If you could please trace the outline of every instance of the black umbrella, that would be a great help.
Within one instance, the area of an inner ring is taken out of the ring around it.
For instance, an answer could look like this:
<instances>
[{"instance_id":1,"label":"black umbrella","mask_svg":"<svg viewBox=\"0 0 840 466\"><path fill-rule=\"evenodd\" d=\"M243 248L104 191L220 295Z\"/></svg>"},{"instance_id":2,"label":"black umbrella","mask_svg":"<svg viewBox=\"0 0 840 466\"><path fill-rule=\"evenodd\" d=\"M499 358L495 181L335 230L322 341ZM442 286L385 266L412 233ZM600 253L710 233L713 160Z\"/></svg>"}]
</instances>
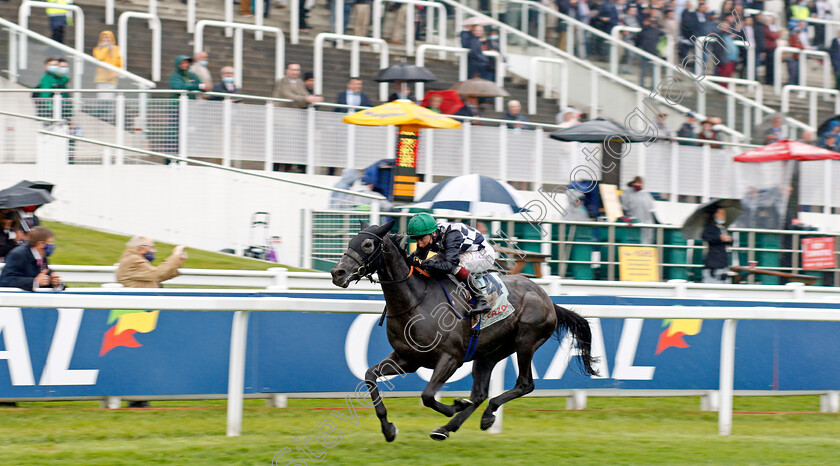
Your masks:
<instances>
[{"instance_id":1,"label":"black umbrella","mask_svg":"<svg viewBox=\"0 0 840 466\"><path fill-rule=\"evenodd\" d=\"M19 186L14 186L0 191L0 209L10 209L29 206L38 206L55 201L49 192L43 189L37 189Z\"/></svg>"},{"instance_id":2,"label":"black umbrella","mask_svg":"<svg viewBox=\"0 0 840 466\"><path fill-rule=\"evenodd\" d=\"M47 191L51 194L54 187L54 184L42 181L34 181L24 180L12 186L13 187L24 187L36 189L42 189Z\"/></svg>"},{"instance_id":3,"label":"black umbrella","mask_svg":"<svg viewBox=\"0 0 840 466\"><path fill-rule=\"evenodd\" d=\"M380 70L374 80L378 82L395 82L399 81L408 82L428 82L437 81L437 77L430 71L426 68L406 63L400 63Z\"/></svg>"},{"instance_id":4,"label":"black umbrella","mask_svg":"<svg viewBox=\"0 0 840 466\"><path fill-rule=\"evenodd\" d=\"M723 225L727 227L733 223L741 213L742 209L740 200L734 199L718 199L700 205L688 218L683 225L682 230L685 239L689 239L702 240L702 233L712 216L718 208L722 208L726 210L726 220Z\"/></svg>"},{"instance_id":5,"label":"black umbrella","mask_svg":"<svg viewBox=\"0 0 840 466\"><path fill-rule=\"evenodd\" d=\"M565 128L556 130L550 134L550 138L562 141L569 142L604 143L608 138L610 142L644 142L649 139L639 135L629 130L622 125L610 119L604 118L600 118L582 123L569 128Z\"/></svg>"}]
</instances>

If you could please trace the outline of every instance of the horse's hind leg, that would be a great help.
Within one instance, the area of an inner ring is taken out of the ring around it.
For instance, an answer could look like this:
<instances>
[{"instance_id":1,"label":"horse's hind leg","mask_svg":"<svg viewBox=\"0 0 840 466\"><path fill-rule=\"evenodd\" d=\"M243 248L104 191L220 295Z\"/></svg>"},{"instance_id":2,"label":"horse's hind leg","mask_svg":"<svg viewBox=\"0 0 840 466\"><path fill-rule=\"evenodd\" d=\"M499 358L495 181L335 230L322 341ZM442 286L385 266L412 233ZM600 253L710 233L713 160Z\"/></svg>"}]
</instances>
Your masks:
<instances>
[{"instance_id":1,"label":"horse's hind leg","mask_svg":"<svg viewBox=\"0 0 840 466\"><path fill-rule=\"evenodd\" d=\"M433 431L432 439L443 440L448 438L450 432L456 432L466 420L487 398L491 374L494 366L498 361L490 361L486 359L478 359L474 361L473 374L473 385L468 406L464 409L456 414L454 418L444 426Z\"/></svg>"},{"instance_id":2,"label":"horse's hind leg","mask_svg":"<svg viewBox=\"0 0 840 466\"><path fill-rule=\"evenodd\" d=\"M406 373L416 371L418 367L411 365L393 351L389 356L374 366L368 369L365 374L365 381L371 396L371 401L374 405L377 416L380 420L383 434L388 442L393 441L396 437L398 430L395 425L387 420L387 411L381 397L376 380L380 377L399 374L404 377Z\"/></svg>"},{"instance_id":3,"label":"horse's hind leg","mask_svg":"<svg viewBox=\"0 0 840 466\"><path fill-rule=\"evenodd\" d=\"M513 399L526 395L534 390L534 384L531 369L531 364L534 352L545 340L541 340L538 344L534 345L529 344L523 349L517 351L517 357L519 373L515 386L511 389L491 399L481 419L481 429L485 430L492 426L495 420L494 412L503 404Z\"/></svg>"}]
</instances>

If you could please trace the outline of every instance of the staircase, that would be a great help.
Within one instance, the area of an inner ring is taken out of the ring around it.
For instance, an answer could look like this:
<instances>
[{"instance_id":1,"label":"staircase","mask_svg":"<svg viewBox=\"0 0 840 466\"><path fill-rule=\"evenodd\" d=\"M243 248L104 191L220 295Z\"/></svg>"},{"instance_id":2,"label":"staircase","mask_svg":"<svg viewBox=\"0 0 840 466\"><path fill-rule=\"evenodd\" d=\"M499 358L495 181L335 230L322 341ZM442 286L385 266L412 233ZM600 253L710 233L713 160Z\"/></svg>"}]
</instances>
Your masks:
<instances>
[{"instance_id":1,"label":"staircase","mask_svg":"<svg viewBox=\"0 0 840 466\"><path fill-rule=\"evenodd\" d=\"M158 11L163 27L163 42L160 89L168 89L168 77L174 70L174 58L179 55L192 55L193 35L186 32L186 23L173 17L186 17L186 6L177 1L159 2ZM264 41L257 41L246 31L243 58L243 93L255 95L271 96L274 83L274 37L266 33ZM324 47L323 92L327 102L334 101L337 94L345 89L350 67L349 43L345 48ZM151 80L151 33L143 20L131 20L129 25L128 71ZM219 80L219 68L233 63L233 38L224 37L224 30L220 28L207 28L204 34L204 48L210 55L210 68L215 80ZM116 26L104 25L105 10L99 1L83 0L75 2L83 7L86 15L85 51L90 54L97 41L100 30L111 29L116 35ZM370 52L369 46L363 45L360 60L360 76L365 82L364 91L378 104L378 84L373 79L379 70L379 54ZM453 62L427 58L426 65L438 78L438 82L426 83L426 91L447 89L458 80L458 71ZM304 71L313 70L313 33L301 36L299 45L286 44L285 53L286 63L300 63ZM554 123L558 104L556 99L542 99L539 104L540 113L528 116L531 121ZM317 32L326 32L328 28L329 10L319 5L310 15L309 25ZM265 23L288 31L288 9L273 8ZM29 21L31 30L50 36L46 14L34 9ZM525 103L527 99L527 85L507 79L504 87L512 97ZM42 67L34 62L27 73L22 73L21 84L35 85L42 74ZM17 22L17 5L0 2L0 16ZM223 9L202 9L199 4L196 18L223 19ZM145 7L118 0L114 20L129 7L136 11L145 11ZM390 64L405 59L403 47L390 45ZM490 118L501 118L503 113L494 112L490 104L483 115ZM73 29L69 26L65 31L65 43L72 46ZM6 52L7 35L0 35L0 53ZM252 22L252 18L242 18L236 9L235 21Z\"/></svg>"}]
</instances>

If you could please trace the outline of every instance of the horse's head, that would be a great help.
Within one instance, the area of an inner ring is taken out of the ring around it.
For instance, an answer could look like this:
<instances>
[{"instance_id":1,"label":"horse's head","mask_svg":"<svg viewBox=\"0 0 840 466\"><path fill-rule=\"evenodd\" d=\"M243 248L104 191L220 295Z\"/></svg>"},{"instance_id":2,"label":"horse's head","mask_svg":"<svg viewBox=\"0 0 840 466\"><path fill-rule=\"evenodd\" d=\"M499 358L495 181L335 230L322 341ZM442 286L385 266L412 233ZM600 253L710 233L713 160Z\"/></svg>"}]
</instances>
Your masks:
<instances>
[{"instance_id":1,"label":"horse's head","mask_svg":"<svg viewBox=\"0 0 840 466\"><path fill-rule=\"evenodd\" d=\"M388 222L380 226L371 226L361 220L361 230L349 243L346 251L336 266L331 270L332 282L339 287L346 288L352 280L357 280L369 276L380 268L382 259L382 247L383 239L393 226L395 221Z\"/></svg>"}]
</instances>

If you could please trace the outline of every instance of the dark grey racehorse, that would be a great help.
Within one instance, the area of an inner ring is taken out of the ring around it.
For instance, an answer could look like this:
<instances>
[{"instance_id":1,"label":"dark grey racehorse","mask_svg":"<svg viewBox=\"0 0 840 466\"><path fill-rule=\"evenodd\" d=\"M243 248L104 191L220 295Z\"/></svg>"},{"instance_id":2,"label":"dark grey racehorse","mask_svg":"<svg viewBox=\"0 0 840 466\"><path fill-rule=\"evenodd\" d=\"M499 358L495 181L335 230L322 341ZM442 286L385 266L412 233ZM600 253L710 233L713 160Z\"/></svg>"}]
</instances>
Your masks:
<instances>
[{"instance_id":1,"label":"dark grey racehorse","mask_svg":"<svg viewBox=\"0 0 840 466\"><path fill-rule=\"evenodd\" d=\"M398 430L387 418L387 413L376 383L379 377L416 372L421 367L432 369L433 374L421 397L424 405L454 419L429 434L433 439L444 440L459 427L488 396L490 378L494 365L516 352L519 374L515 387L491 399L481 419L481 430L487 430L495 421L494 413L502 404L533 391L534 387L531 365L533 353L555 333L559 339L562 331L569 332L579 346L582 369L586 374L596 375L591 354L591 335L588 322L577 314L554 304L549 297L539 286L522 276L504 276L503 281L510 293L508 299L516 310L514 314L481 332L474 355L473 386L469 400L456 400L451 406L435 400L435 394L462 364L467 353L471 319L461 319L468 305L463 299L455 299L452 306L437 280L414 273L405 260L406 252L401 246L402 236L389 234L394 221L378 226L362 224L362 230L349 243L348 248L339 262L331 271L333 284L345 288L352 282L377 273L386 299L387 337L394 350L389 356L366 371L365 380L386 440L394 441ZM445 278L444 284L452 297L462 296L456 284Z\"/></svg>"}]
</instances>

